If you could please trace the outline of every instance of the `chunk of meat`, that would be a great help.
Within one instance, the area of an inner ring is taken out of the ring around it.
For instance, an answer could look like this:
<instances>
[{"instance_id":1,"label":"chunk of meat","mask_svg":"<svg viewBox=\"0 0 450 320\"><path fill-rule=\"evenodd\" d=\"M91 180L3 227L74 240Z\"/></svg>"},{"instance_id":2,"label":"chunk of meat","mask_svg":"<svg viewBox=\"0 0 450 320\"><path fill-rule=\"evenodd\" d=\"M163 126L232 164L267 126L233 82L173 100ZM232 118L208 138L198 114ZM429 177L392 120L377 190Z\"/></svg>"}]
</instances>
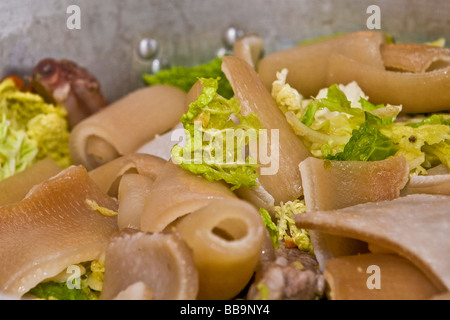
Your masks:
<instances>
[{"instance_id":1,"label":"chunk of meat","mask_svg":"<svg viewBox=\"0 0 450 320\"><path fill-rule=\"evenodd\" d=\"M80 121L103 108L107 105L107 101L101 91L99 83L95 77L84 68L72 61L64 59L60 60L46 58L42 60L33 68L31 78L31 85L32 89L42 96L47 102L59 104L63 105L68 111L68 118L70 126L73 127Z\"/></svg>"},{"instance_id":2,"label":"chunk of meat","mask_svg":"<svg viewBox=\"0 0 450 320\"><path fill-rule=\"evenodd\" d=\"M301 251L296 248L286 248L282 243L279 248L275 252L275 258L272 260L261 261L261 265L255 276L255 280L251 285L247 294L247 299L252 300L258 300L264 298L271 300L310 300L319 298L323 295L325 288L325 282L322 274L319 270L317 261L313 254ZM265 294L263 288L268 289Z\"/></svg>"}]
</instances>

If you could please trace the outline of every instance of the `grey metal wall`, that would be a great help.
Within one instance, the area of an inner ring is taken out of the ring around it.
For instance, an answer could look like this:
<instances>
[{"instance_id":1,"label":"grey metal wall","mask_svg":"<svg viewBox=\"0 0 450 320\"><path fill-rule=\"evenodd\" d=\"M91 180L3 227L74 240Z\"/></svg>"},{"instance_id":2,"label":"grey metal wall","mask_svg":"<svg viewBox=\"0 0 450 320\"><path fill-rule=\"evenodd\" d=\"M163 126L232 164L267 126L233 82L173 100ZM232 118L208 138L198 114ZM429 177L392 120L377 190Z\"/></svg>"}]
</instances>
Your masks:
<instances>
[{"instance_id":1,"label":"grey metal wall","mask_svg":"<svg viewBox=\"0 0 450 320\"><path fill-rule=\"evenodd\" d=\"M375 4L381 8L381 30L391 33L400 41L423 41L445 36L450 43L450 0L385 0L381 1L371 0L356 1L351 0L129 0L0 0L0 77L9 73L27 74L40 59L47 57L72 59L86 67L98 77L105 93L113 101L141 84L135 69L136 63L134 54L137 41L144 36L150 36L158 40L161 48L160 55L168 58L172 65L191 65L211 59L222 45L222 32L231 25L240 28L247 32L257 32L265 38L267 53L293 45L301 40L333 33L367 29L366 22L369 16L366 12L367 6ZM73 3L81 8L81 30L69 30L66 26L67 15L66 10Z\"/></svg>"}]
</instances>

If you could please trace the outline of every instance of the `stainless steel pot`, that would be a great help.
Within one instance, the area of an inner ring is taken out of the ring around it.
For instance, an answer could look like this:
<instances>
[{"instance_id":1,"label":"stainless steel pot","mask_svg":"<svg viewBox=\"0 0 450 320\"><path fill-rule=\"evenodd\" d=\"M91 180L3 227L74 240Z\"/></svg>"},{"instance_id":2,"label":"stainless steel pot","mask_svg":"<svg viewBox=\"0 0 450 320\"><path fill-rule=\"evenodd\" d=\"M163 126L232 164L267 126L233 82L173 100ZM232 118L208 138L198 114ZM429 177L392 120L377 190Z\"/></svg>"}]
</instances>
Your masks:
<instances>
[{"instance_id":1,"label":"stainless steel pot","mask_svg":"<svg viewBox=\"0 0 450 320\"><path fill-rule=\"evenodd\" d=\"M114 100L141 85L140 74L150 70L151 62L141 59L135 54L141 39L150 38L157 41L159 49L157 58L168 61L172 65L192 65L210 60L221 48L226 48L227 42L223 39L227 28L233 27L246 33L257 32L265 39L265 53L292 46L302 40L339 32L367 30L373 4L379 8L381 30L390 33L399 41L424 41L444 37L450 40L450 2L446 0L361 0L325 0L321 1L299 0L84 0L1 0L0 5L0 77L12 73L24 75L41 59L47 57L71 59L86 67L97 76L108 99ZM67 25L74 11L68 10L71 5L76 5L80 10L80 29L69 29Z\"/></svg>"}]
</instances>

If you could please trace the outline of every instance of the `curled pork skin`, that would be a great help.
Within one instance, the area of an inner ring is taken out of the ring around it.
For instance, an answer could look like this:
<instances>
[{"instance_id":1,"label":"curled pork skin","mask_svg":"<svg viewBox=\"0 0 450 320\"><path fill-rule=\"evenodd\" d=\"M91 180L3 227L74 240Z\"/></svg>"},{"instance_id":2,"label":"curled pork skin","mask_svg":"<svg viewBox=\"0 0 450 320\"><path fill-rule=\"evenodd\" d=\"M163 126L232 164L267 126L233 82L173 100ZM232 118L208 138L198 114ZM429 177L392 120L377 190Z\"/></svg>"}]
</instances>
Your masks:
<instances>
[{"instance_id":1,"label":"curled pork skin","mask_svg":"<svg viewBox=\"0 0 450 320\"><path fill-rule=\"evenodd\" d=\"M289 70L288 83L306 97L315 96L320 89L335 84L347 84L355 80L363 91L369 96L372 103L381 104L402 105L402 111L409 113L422 113L448 110L450 105L450 97L448 93L450 89L450 50L446 48L438 48L423 44L387 44L383 33L374 31L359 31L308 44L297 46L269 54L260 60L257 67L259 75L266 87L270 89L276 78L276 73L285 68Z\"/></svg>"},{"instance_id":2,"label":"curled pork skin","mask_svg":"<svg viewBox=\"0 0 450 320\"><path fill-rule=\"evenodd\" d=\"M152 185L146 201L144 205L140 220L140 226L143 231L156 232L162 231L173 222L179 218L189 213L199 209L207 205L212 201L218 199L236 199L237 197L226 184L217 181L211 182L199 175L196 175L183 169L170 159L164 166Z\"/></svg>"},{"instance_id":3,"label":"curled pork skin","mask_svg":"<svg viewBox=\"0 0 450 320\"><path fill-rule=\"evenodd\" d=\"M239 199L217 199L210 201L207 205L180 218L174 224L175 229L192 249L194 261L199 273L199 286L198 299L231 299L244 289L252 277L256 268L261 255L264 238L264 226L261 218L256 208L247 202Z\"/></svg>"},{"instance_id":4,"label":"curled pork skin","mask_svg":"<svg viewBox=\"0 0 450 320\"><path fill-rule=\"evenodd\" d=\"M37 162L30 167L0 182L0 206L2 206L22 200L33 186L42 182L59 173L63 169L55 162L51 158L46 158Z\"/></svg>"},{"instance_id":5,"label":"curled pork skin","mask_svg":"<svg viewBox=\"0 0 450 320\"><path fill-rule=\"evenodd\" d=\"M250 154L257 159L260 166L260 174L258 178L260 184L274 199L275 203L295 200L303 194L300 174L298 170L298 164L310 156L310 152L300 139L295 135L275 101L251 66L245 61L233 56L228 56L223 58L222 68L233 89L235 96L241 105L243 114L255 113L263 128L267 130L267 138L260 134L259 139L258 154ZM265 149L271 156L270 167L263 163L262 150Z\"/></svg>"},{"instance_id":6,"label":"curled pork skin","mask_svg":"<svg viewBox=\"0 0 450 320\"><path fill-rule=\"evenodd\" d=\"M80 166L72 166L50 179L34 187L23 200L0 208L0 292L15 297L20 297L41 282L58 274L68 266L86 261L96 260L102 255L111 236L118 231L117 222L117 217L105 216L88 205L87 200L94 201L100 206L112 210L117 210L117 204L115 200L103 193L89 177L85 169Z\"/></svg>"},{"instance_id":7,"label":"curled pork skin","mask_svg":"<svg viewBox=\"0 0 450 320\"><path fill-rule=\"evenodd\" d=\"M368 162L360 161L334 161L318 159L311 157L299 164L299 169L302 177L306 206L308 212L323 210L333 210L343 208L362 203L391 200L399 197L401 191L408 181L409 167L405 158L401 156L396 156L384 160ZM316 256L323 271L325 267L325 261L331 257L355 254L367 251L366 243L360 241L324 234L312 229L310 233Z\"/></svg>"},{"instance_id":8,"label":"curled pork skin","mask_svg":"<svg viewBox=\"0 0 450 320\"><path fill-rule=\"evenodd\" d=\"M128 297L131 289L139 294L133 298L144 300L151 297L157 300L195 299L198 291L198 274L193 261L190 250L179 236L174 233L145 233L128 229L121 232L119 236L113 238L106 249L105 260L105 272L103 288L101 299L106 300L123 297L126 291ZM135 286L141 286L140 290Z\"/></svg>"},{"instance_id":9,"label":"curled pork skin","mask_svg":"<svg viewBox=\"0 0 450 320\"><path fill-rule=\"evenodd\" d=\"M134 153L142 146L159 135L171 129L177 125L181 116L185 111L185 101L186 93L177 88L165 85L159 85L135 90L107 107L101 111L83 120L72 130L69 143L71 156L74 163L84 165L89 171L121 156Z\"/></svg>"},{"instance_id":10,"label":"curled pork skin","mask_svg":"<svg viewBox=\"0 0 450 320\"><path fill-rule=\"evenodd\" d=\"M133 153L112 160L90 171L89 170L89 175L105 193L113 197L118 197L118 189L122 176L126 174L135 173L147 177L153 182L167 161L156 156L140 153Z\"/></svg>"},{"instance_id":11,"label":"curled pork skin","mask_svg":"<svg viewBox=\"0 0 450 320\"><path fill-rule=\"evenodd\" d=\"M310 212L296 216L295 220L298 227L316 230L329 234L352 238L364 241L392 251L412 262L435 285L438 290L445 291L450 291L450 240L449 236L450 214L448 207L450 200L450 196L438 195L415 194L391 200L361 204L341 209Z\"/></svg>"}]
</instances>

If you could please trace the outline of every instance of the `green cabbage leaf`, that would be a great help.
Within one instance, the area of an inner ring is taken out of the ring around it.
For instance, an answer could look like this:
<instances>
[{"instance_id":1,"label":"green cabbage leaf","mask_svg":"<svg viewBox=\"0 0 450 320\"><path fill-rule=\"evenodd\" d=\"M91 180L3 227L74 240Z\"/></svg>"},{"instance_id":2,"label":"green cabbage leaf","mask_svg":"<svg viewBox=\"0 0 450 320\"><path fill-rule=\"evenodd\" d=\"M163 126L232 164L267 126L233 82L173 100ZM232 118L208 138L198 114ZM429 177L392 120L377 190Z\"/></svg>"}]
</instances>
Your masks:
<instances>
[{"instance_id":1,"label":"green cabbage leaf","mask_svg":"<svg viewBox=\"0 0 450 320\"><path fill-rule=\"evenodd\" d=\"M185 145L176 144L171 151L172 159L184 169L196 174L201 175L209 181L224 181L231 185L232 191L241 187L253 187L258 185L256 180L258 176L257 171L258 165L255 159L245 155L245 149L251 140L257 141L257 131L261 126L255 114L244 116L240 114L241 107L235 98L227 99L217 93L219 79L211 78L199 78L204 87L198 99L189 105L189 110L179 119L185 128L186 141Z\"/></svg>"}]
</instances>

